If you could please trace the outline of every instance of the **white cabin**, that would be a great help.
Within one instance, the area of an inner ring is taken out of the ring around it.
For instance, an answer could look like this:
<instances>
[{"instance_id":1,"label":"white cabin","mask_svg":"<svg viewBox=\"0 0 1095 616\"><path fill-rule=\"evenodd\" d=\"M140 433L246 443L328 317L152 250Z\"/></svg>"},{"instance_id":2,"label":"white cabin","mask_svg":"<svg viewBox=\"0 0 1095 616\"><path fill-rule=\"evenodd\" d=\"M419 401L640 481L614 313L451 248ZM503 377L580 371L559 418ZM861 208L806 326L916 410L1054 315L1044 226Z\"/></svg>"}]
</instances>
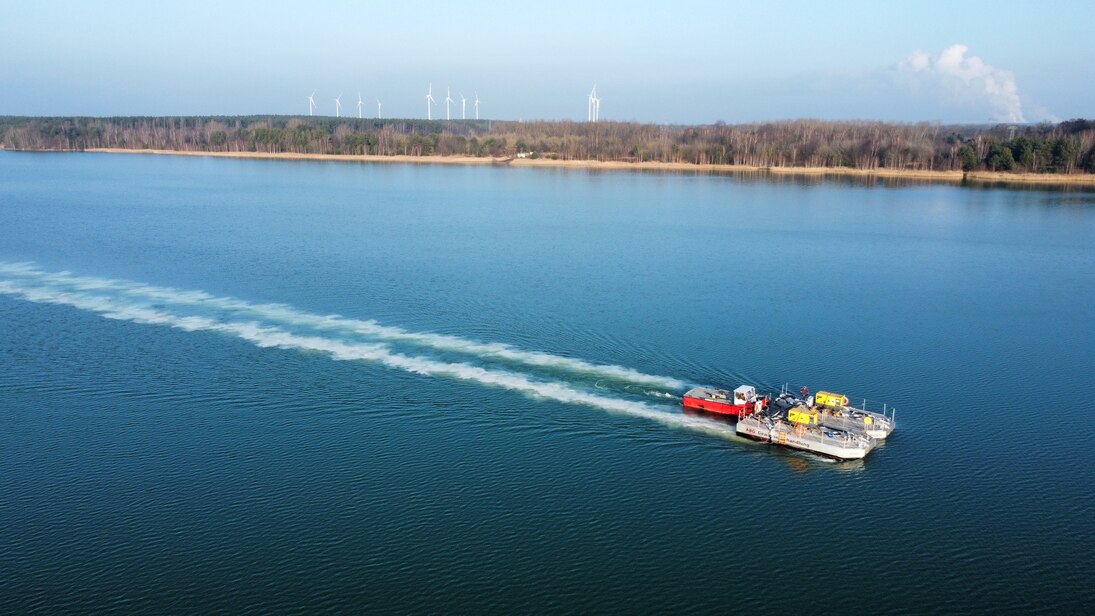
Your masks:
<instances>
[{"instance_id":1,"label":"white cabin","mask_svg":"<svg viewBox=\"0 0 1095 616\"><path fill-rule=\"evenodd\" d=\"M742 385L734 390L734 405L742 405L754 402L756 398L756 392L754 386Z\"/></svg>"}]
</instances>

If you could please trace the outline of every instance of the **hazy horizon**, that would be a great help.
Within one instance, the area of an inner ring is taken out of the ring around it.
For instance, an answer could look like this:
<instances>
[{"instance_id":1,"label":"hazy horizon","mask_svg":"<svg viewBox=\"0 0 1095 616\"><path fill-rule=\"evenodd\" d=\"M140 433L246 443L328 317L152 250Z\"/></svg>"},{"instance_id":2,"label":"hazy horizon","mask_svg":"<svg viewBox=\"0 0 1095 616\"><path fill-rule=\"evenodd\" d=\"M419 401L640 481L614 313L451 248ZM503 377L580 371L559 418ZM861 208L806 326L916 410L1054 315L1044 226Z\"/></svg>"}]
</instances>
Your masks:
<instances>
[{"instance_id":1,"label":"hazy horizon","mask_svg":"<svg viewBox=\"0 0 1095 616\"><path fill-rule=\"evenodd\" d=\"M1095 44L1085 30L1095 19L1095 6L1061 1L1051 13L1023 4L929 2L895 8L868 2L717 5L697 1L673 4L559 3L544 7L482 2L463 11L444 4L395 6L330 1L303 13L296 5L241 2L223 6L203 0L150 5L119 1L94 4L47 2L10 9L0 27L0 51L7 61L0 66L0 115L45 116L308 115L307 96L315 91L316 115L334 116L334 98L341 92L344 116L357 117L360 91L364 117L376 117L378 98L386 118L426 118L426 86L433 83L433 119L445 119L445 90L452 88L451 118L461 118L461 94L467 98L467 118L474 118L473 99L479 94L481 118L504 120L586 120L588 91L596 84L603 120L683 124L735 123L800 118L965 124L1040 122L1095 115L1090 106Z\"/></svg>"}]
</instances>

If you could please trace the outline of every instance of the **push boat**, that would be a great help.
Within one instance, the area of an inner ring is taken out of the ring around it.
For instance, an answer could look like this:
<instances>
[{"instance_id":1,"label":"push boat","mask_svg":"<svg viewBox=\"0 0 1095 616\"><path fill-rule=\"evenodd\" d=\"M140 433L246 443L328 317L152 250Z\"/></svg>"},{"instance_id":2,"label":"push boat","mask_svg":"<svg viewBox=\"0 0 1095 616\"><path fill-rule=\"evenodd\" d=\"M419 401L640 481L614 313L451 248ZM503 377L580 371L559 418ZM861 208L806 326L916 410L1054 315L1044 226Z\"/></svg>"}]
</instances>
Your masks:
<instances>
[{"instance_id":1,"label":"push boat","mask_svg":"<svg viewBox=\"0 0 1095 616\"><path fill-rule=\"evenodd\" d=\"M818 412L818 423L822 426L866 435L876 439L886 439L896 427L895 418L895 409L889 409L884 406L882 412L867 411L865 400L862 408L849 406L848 397L841 394L820 391L811 396L808 388L804 387L800 390L800 397L793 396L784 385L779 395L774 398L773 405L785 411L792 409L803 409Z\"/></svg>"},{"instance_id":2,"label":"push boat","mask_svg":"<svg viewBox=\"0 0 1095 616\"><path fill-rule=\"evenodd\" d=\"M743 384L731 392L727 390L704 387L696 387L685 393L682 399L683 407L713 413L735 416L741 416L768 408L769 401L767 396L758 396L754 387Z\"/></svg>"}]
</instances>

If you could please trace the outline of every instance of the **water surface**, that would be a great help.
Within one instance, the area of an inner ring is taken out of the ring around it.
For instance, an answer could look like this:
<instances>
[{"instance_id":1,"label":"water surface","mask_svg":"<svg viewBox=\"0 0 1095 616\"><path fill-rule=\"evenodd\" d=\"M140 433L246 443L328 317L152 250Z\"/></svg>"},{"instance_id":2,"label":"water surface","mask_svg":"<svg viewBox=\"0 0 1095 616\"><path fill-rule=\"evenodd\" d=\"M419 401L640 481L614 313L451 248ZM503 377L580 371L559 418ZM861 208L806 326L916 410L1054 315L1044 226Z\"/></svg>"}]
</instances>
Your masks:
<instances>
[{"instance_id":1,"label":"water surface","mask_svg":"<svg viewBox=\"0 0 1095 616\"><path fill-rule=\"evenodd\" d=\"M745 177L71 154L0 154L0 572L0 600L14 612L529 611L840 611L1079 611L1095 602L1090 437L1095 428L1092 305L1095 276L1095 193L1081 191L1005 190L919 184L763 181ZM676 397L692 384L779 386L787 381L898 407L898 431L862 463L838 464L739 440L725 422L681 414Z\"/></svg>"}]
</instances>

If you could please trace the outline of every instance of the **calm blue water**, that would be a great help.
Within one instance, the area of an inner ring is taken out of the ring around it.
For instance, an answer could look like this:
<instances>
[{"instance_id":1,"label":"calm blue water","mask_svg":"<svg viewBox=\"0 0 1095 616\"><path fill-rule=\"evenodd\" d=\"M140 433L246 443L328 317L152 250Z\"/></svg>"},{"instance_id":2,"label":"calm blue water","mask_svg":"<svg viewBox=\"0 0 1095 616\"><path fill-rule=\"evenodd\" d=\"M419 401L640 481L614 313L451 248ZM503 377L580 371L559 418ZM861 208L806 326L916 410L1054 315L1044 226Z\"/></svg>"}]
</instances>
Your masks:
<instances>
[{"instance_id":1,"label":"calm blue water","mask_svg":"<svg viewBox=\"0 0 1095 616\"><path fill-rule=\"evenodd\" d=\"M769 182L746 177L230 160L121 155L0 153L0 603L6 612L96 613L398 611L459 612L915 612L946 611L1081 612L1095 602L1094 403L1095 193L810 181ZM729 424L680 413L676 396L692 384L810 385L897 406L898 431L863 462L837 464L736 439Z\"/></svg>"}]
</instances>

